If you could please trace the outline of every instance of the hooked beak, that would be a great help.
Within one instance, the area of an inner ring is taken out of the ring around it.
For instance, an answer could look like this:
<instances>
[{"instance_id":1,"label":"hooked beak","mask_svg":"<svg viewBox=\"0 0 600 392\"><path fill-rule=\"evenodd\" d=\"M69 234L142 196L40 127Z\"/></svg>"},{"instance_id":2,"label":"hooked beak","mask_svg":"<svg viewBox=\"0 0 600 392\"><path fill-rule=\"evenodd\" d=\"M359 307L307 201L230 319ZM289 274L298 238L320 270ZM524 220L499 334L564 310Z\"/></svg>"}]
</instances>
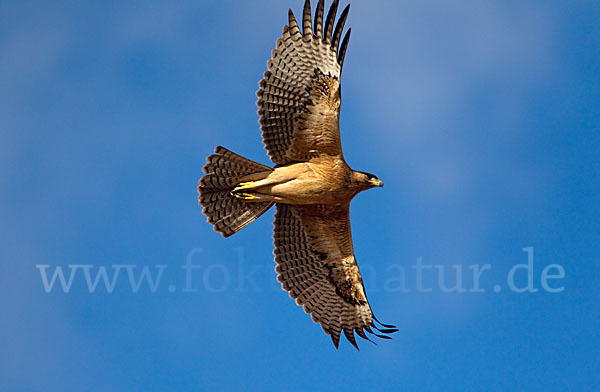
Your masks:
<instances>
[{"instance_id":1,"label":"hooked beak","mask_svg":"<svg viewBox=\"0 0 600 392\"><path fill-rule=\"evenodd\" d=\"M370 180L369 183L376 187L383 187L384 185L384 183L379 179L375 179L377 180Z\"/></svg>"}]
</instances>

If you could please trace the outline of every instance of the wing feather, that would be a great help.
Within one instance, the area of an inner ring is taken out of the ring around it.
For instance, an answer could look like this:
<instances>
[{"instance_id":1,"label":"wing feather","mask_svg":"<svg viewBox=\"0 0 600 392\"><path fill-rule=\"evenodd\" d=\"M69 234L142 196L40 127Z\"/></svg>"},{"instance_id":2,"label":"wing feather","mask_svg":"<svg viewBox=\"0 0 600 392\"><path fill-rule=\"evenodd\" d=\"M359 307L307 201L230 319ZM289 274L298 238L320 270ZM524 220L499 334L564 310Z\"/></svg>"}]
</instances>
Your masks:
<instances>
[{"instance_id":1,"label":"wing feather","mask_svg":"<svg viewBox=\"0 0 600 392\"><path fill-rule=\"evenodd\" d=\"M355 339L353 329L344 328L343 331L345 336L350 343L358 350L359 350L359 348Z\"/></svg>"},{"instance_id":2,"label":"wing feather","mask_svg":"<svg viewBox=\"0 0 600 392\"><path fill-rule=\"evenodd\" d=\"M330 8L326 19L325 28L325 36L324 38L326 43L330 43L332 38L333 25L337 11L338 6L339 4L339 0L334 0Z\"/></svg>"},{"instance_id":3,"label":"wing feather","mask_svg":"<svg viewBox=\"0 0 600 392\"><path fill-rule=\"evenodd\" d=\"M277 279L298 305L303 306L305 312L311 314L312 320L320 324L325 333L329 335L337 349L342 331L351 344L358 348L353 332L370 341L363 330L381 338L397 330L392 327L375 332L371 329L374 325L375 318L368 302L358 267L354 258L350 229L348 207L316 206L296 206L278 203L275 218L274 238Z\"/></svg>"},{"instance_id":4,"label":"wing feather","mask_svg":"<svg viewBox=\"0 0 600 392\"><path fill-rule=\"evenodd\" d=\"M257 102L263 141L271 159L276 164L286 164L292 162L307 161L324 154L338 156L342 155L339 131L339 117L341 101L340 82L343 58L338 50L339 37L342 32L348 12L348 6L342 13L335 30L335 37L331 37L339 0L335 0L328 11L323 34L323 18L324 0L319 0L315 11L314 26L312 22L310 1L306 0L303 11L302 32L292 11L288 14L288 25L284 27L282 35L277 41L262 79L259 83L258 98Z\"/></svg>"},{"instance_id":5,"label":"wing feather","mask_svg":"<svg viewBox=\"0 0 600 392\"><path fill-rule=\"evenodd\" d=\"M289 9L288 12L288 18L289 26L292 35L296 35L296 33L301 34L296 20L294 15L291 9Z\"/></svg>"},{"instance_id":6,"label":"wing feather","mask_svg":"<svg viewBox=\"0 0 600 392\"><path fill-rule=\"evenodd\" d=\"M310 0L306 0L304 5L303 16L303 34L305 38L309 39L312 34L312 28L311 11L311 7Z\"/></svg>"},{"instance_id":7,"label":"wing feather","mask_svg":"<svg viewBox=\"0 0 600 392\"><path fill-rule=\"evenodd\" d=\"M323 35L323 16L324 4L324 0L319 0L315 13L315 17L314 32L317 39L322 39Z\"/></svg>"},{"instance_id":8,"label":"wing feather","mask_svg":"<svg viewBox=\"0 0 600 392\"><path fill-rule=\"evenodd\" d=\"M343 65L346 52L349 40L351 33L351 28L349 28L345 35L340 48L338 56L338 63L342 65Z\"/></svg>"},{"instance_id":9,"label":"wing feather","mask_svg":"<svg viewBox=\"0 0 600 392\"><path fill-rule=\"evenodd\" d=\"M344 9L341 14L339 18L335 28L334 33L332 44L332 48L334 48L337 52L341 36L350 7L349 3Z\"/></svg>"},{"instance_id":10,"label":"wing feather","mask_svg":"<svg viewBox=\"0 0 600 392\"><path fill-rule=\"evenodd\" d=\"M340 336L342 329L342 325L341 321L342 315L342 305L341 301L338 301L334 298L330 306L332 309L330 315L331 315L330 320L330 328L329 328L331 336L332 341L337 350L339 346Z\"/></svg>"}]
</instances>

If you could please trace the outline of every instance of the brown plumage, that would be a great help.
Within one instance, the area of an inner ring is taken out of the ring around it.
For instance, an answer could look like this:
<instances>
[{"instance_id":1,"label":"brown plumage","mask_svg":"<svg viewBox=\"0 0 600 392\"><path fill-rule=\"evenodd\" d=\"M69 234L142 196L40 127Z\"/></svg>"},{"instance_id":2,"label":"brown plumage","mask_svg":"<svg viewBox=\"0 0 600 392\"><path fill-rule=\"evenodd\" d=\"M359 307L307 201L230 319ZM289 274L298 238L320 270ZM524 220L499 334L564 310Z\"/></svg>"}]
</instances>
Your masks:
<instances>
[{"instance_id":1,"label":"brown plumage","mask_svg":"<svg viewBox=\"0 0 600 392\"><path fill-rule=\"evenodd\" d=\"M346 164L342 152L339 127L341 97L340 82L341 72L350 33L350 28L339 46L349 6L345 7L334 29L338 0L334 0L323 25L324 1L320 0L316 8L313 28L310 0L306 0L303 13L302 32L291 10L289 14L289 23L278 40L257 93L261 130L266 150L276 166L272 168L251 161L218 146L203 168L206 175L199 181L199 199L209 223L226 237L234 234L276 204L274 237L276 270L283 289L330 335L337 349L341 333L358 349L353 333L370 340L365 332L384 338L397 330L392 326L379 323L372 313L354 254L349 219L349 204L356 194L369 188L383 186L381 180L370 174L353 170Z\"/></svg>"}]
</instances>

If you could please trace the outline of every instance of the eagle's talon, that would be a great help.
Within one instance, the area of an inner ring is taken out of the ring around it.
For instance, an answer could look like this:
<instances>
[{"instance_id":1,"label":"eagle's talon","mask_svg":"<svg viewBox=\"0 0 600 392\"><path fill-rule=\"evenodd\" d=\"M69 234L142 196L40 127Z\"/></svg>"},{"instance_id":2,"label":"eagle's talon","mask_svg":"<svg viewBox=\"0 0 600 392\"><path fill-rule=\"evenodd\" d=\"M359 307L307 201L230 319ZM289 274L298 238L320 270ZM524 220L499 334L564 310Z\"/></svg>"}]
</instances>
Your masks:
<instances>
[{"instance_id":1,"label":"eagle's talon","mask_svg":"<svg viewBox=\"0 0 600 392\"><path fill-rule=\"evenodd\" d=\"M255 195L250 193L236 191L234 188L234 191L231 192L231 194L240 199L247 200L254 200L259 199L259 197Z\"/></svg>"},{"instance_id":2,"label":"eagle's talon","mask_svg":"<svg viewBox=\"0 0 600 392\"><path fill-rule=\"evenodd\" d=\"M238 184L233 190L233 192L238 192L244 190L251 189L255 188L255 182L251 181L249 182L243 182Z\"/></svg>"}]
</instances>

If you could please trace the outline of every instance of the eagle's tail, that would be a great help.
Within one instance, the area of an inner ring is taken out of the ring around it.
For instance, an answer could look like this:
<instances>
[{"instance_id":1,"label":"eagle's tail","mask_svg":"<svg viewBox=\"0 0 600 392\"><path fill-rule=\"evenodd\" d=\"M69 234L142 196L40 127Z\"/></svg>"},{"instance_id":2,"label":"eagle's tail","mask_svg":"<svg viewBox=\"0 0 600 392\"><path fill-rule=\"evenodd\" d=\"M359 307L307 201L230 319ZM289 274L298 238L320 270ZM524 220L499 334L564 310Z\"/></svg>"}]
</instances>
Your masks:
<instances>
[{"instance_id":1,"label":"eagle's tail","mask_svg":"<svg viewBox=\"0 0 600 392\"><path fill-rule=\"evenodd\" d=\"M235 196L232 191L242 177L261 172L272 171L271 168L247 159L230 151L223 147L217 146L214 154L207 157L207 163L203 168L205 176L200 179L198 188L200 205L204 207L203 212L207 217L207 221L214 226L214 230L220 232L225 237L229 237L259 217L271 207L273 203L269 201L263 202L249 202Z\"/></svg>"}]
</instances>

